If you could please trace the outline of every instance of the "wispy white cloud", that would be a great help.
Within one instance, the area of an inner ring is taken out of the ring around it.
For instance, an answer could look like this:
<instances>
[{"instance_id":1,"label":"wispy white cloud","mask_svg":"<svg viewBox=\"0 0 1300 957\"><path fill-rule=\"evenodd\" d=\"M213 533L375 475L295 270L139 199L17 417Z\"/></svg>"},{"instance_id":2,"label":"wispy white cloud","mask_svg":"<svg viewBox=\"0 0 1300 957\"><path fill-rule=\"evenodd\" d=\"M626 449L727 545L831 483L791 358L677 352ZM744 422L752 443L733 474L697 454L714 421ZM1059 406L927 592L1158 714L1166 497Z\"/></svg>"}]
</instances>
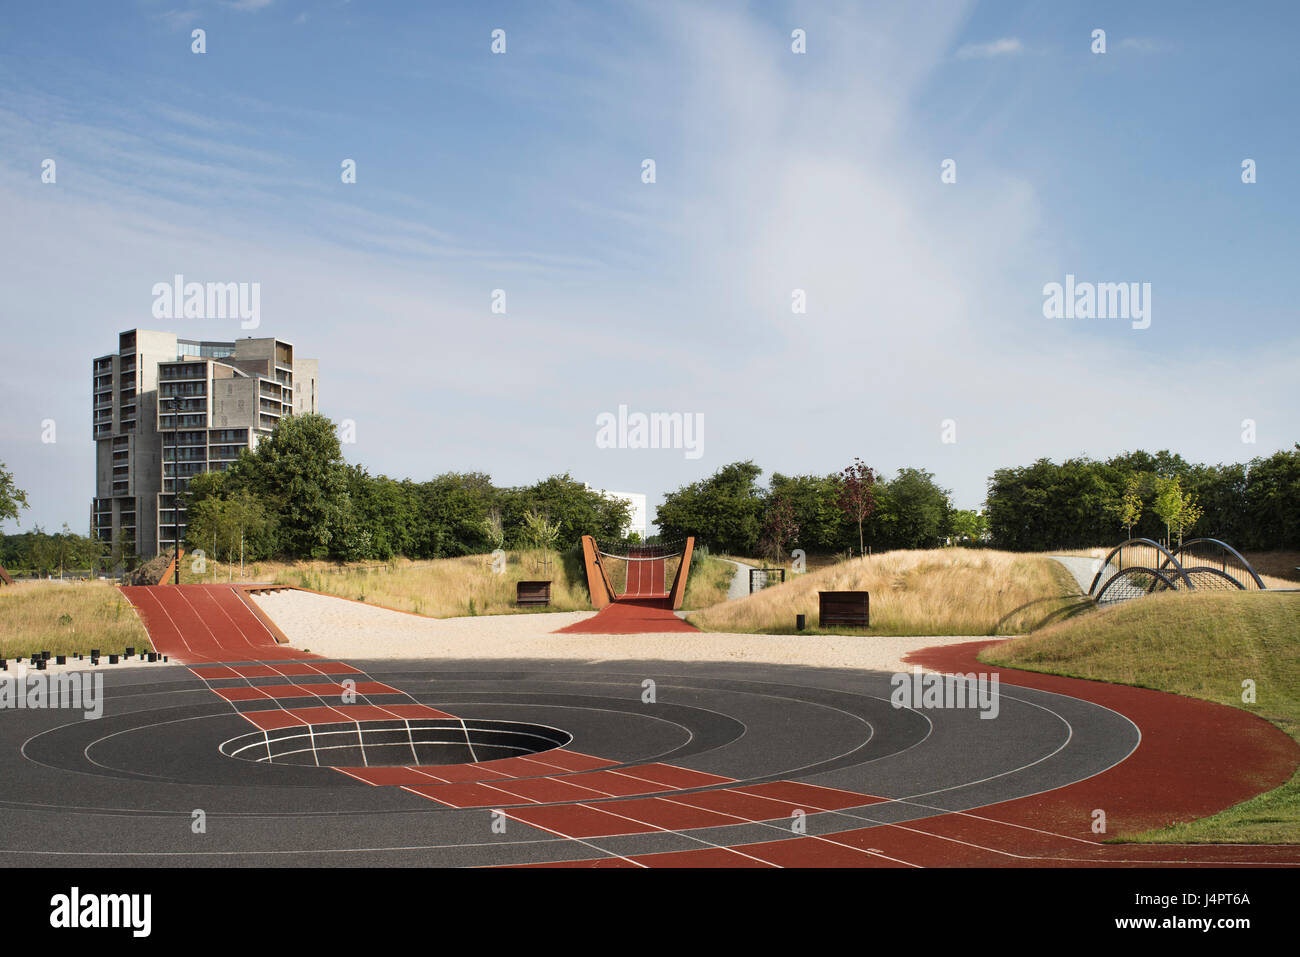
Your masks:
<instances>
[{"instance_id":1,"label":"wispy white cloud","mask_svg":"<svg viewBox=\"0 0 1300 957\"><path fill-rule=\"evenodd\" d=\"M1009 37L978 44L966 44L959 48L956 53L957 59L983 59L1022 54L1024 47L1019 38Z\"/></svg>"},{"instance_id":2,"label":"wispy white cloud","mask_svg":"<svg viewBox=\"0 0 1300 957\"><path fill-rule=\"evenodd\" d=\"M158 19L162 20L171 30L185 30L199 20L200 11L193 9L185 10L168 10L158 15Z\"/></svg>"},{"instance_id":3,"label":"wispy white cloud","mask_svg":"<svg viewBox=\"0 0 1300 957\"><path fill-rule=\"evenodd\" d=\"M1164 48L1163 42L1157 39L1148 37L1126 37L1120 41L1121 48L1147 53L1161 52Z\"/></svg>"}]
</instances>

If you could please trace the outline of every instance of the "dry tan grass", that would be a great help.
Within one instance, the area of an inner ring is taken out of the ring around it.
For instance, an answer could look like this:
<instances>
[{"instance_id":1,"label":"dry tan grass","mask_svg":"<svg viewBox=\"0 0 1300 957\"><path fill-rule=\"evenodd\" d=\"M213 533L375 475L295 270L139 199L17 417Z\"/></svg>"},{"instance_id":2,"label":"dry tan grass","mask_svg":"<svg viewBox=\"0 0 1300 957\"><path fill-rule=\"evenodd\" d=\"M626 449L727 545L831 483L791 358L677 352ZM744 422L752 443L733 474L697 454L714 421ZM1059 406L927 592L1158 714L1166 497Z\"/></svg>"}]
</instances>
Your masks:
<instances>
[{"instance_id":1,"label":"dry tan grass","mask_svg":"<svg viewBox=\"0 0 1300 957\"><path fill-rule=\"evenodd\" d=\"M686 589L683 601L683 608L699 610L727 601L729 587L736 570L734 566L713 556L699 557L693 557L687 580ZM675 572L670 566L668 579L670 586Z\"/></svg>"},{"instance_id":2,"label":"dry tan grass","mask_svg":"<svg viewBox=\"0 0 1300 957\"><path fill-rule=\"evenodd\" d=\"M1287 583L1287 587L1295 587L1300 581L1300 551L1275 551L1271 552L1248 552L1243 554L1266 582L1271 578Z\"/></svg>"},{"instance_id":3,"label":"dry tan grass","mask_svg":"<svg viewBox=\"0 0 1300 957\"><path fill-rule=\"evenodd\" d=\"M133 607L112 583L97 581L22 581L10 586L0 586L0 657L12 659L48 650L53 654L84 654L96 648L106 653L120 653L128 646L141 650L151 649L146 633ZM65 614L70 620L59 621Z\"/></svg>"},{"instance_id":4,"label":"dry tan grass","mask_svg":"<svg viewBox=\"0 0 1300 957\"><path fill-rule=\"evenodd\" d=\"M1043 555L952 548L944 549L889 552L842 562L791 578L784 584L689 616L689 620L706 631L757 633L792 633L796 614L807 614L809 625L817 625L818 591L867 590L871 595L871 633L894 635L991 635L1024 633L1045 622L1083 607L1072 579L1060 564Z\"/></svg>"},{"instance_id":5,"label":"dry tan grass","mask_svg":"<svg viewBox=\"0 0 1300 957\"><path fill-rule=\"evenodd\" d=\"M435 618L505 614L542 610L559 611L591 610L582 570L553 551L549 555L551 563L548 569L541 564L546 557L541 551L507 552L505 570L500 574L493 572L491 555L477 555L420 562L398 561L386 565L340 566L318 563L278 567L275 581ZM515 606L516 584L522 580L548 580L552 581L550 609L520 608Z\"/></svg>"}]
</instances>

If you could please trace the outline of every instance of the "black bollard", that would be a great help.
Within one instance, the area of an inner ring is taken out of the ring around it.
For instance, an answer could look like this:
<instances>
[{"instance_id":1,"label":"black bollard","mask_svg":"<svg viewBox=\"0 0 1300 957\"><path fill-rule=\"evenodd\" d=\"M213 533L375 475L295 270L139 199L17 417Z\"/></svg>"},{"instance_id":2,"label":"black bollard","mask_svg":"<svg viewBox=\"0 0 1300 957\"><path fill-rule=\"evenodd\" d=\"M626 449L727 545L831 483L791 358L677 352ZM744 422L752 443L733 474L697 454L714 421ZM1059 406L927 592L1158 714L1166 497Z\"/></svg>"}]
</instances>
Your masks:
<instances>
[{"instance_id":1,"label":"black bollard","mask_svg":"<svg viewBox=\"0 0 1300 957\"><path fill-rule=\"evenodd\" d=\"M108 656L109 660L109 664L117 664L119 656L116 654L111 654Z\"/></svg>"},{"instance_id":2,"label":"black bollard","mask_svg":"<svg viewBox=\"0 0 1300 957\"><path fill-rule=\"evenodd\" d=\"M41 653L41 657L47 661L51 656L51 652L48 650L43 650Z\"/></svg>"},{"instance_id":3,"label":"black bollard","mask_svg":"<svg viewBox=\"0 0 1300 957\"><path fill-rule=\"evenodd\" d=\"M796 614L796 630L803 631L806 626L806 614Z\"/></svg>"},{"instance_id":4,"label":"black bollard","mask_svg":"<svg viewBox=\"0 0 1300 957\"><path fill-rule=\"evenodd\" d=\"M127 646L124 651L124 656L128 658L135 654L135 649L131 646Z\"/></svg>"},{"instance_id":5,"label":"black bollard","mask_svg":"<svg viewBox=\"0 0 1300 957\"><path fill-rule=\"evenodd\" d=\"M153 652L149 652L146 659L150 662L157 662L157 654Z\"/></svg>"},{"instance_id":6,"label":"black bollard","mask_svg":"<svg viewBox=\"0 0 1300 957\"><path fill-rule=\"evenodd\" d=\"M47 666L45 658L37 658L35 663L37 670L46 670Z\"/></svg>"},{"instance_id":7,"label":"black bollard","mask_svg":"<svg viewBox=\"0 0 1300 957\"><path fill-rule=\"evenodd\" d=\"M100 649L92 649L90 652L90 657L93 659L100 657Z\"/></svg>"},{"instance_id":8,"label":"black bollard","mask_svg":"<svg viewBox=\"0 0 1300 957\"><path fill-rule=\"evenodd\" d=\"M61 665L66 664L66 655L56 655L56 664Z\"/></svg>"}]
</instances>

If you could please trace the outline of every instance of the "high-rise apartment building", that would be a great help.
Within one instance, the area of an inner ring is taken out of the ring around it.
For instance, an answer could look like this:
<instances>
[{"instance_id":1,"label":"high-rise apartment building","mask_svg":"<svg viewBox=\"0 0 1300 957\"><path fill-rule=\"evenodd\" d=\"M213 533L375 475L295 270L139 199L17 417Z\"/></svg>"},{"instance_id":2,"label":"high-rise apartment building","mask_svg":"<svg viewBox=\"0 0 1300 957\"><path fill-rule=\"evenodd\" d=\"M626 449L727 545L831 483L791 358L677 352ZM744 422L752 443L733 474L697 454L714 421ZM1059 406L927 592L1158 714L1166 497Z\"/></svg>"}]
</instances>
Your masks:
<instances>
[{"instance_id":1,"label":"high-rise apartment building","mask_svg":"<svg viewBox=\"0 0 1300 957\"><path fill-rule=\"evenodd\" d=\"M92 399L92 436L96 444L96 493L91 506L91 532L106 542L133 544L136 555L147 557L173 547L177 539L184 541L186 526L184 508L177 509L175 498L195 473L226 470L244 448L251 449L286 415L318 411L317 360L295 358L292 344L276 338L247 338L229 342L183 339L172 333L135 329L120 333L118 351L93 360Z\"/></svg>"}]
</instances>

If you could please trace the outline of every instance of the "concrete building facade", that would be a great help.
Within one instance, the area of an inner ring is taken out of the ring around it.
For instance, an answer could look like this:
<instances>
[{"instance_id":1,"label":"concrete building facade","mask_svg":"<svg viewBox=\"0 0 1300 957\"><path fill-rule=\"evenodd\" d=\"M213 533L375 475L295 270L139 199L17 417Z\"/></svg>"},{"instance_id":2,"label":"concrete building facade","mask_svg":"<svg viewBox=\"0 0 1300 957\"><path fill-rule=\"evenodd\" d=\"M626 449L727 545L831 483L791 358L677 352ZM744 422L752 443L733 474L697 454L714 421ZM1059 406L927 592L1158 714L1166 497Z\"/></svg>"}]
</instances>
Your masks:
<instances>
[{"instance_id":1,"label":"concrete building facade","mask_svg":"<svg viewBox=\"0 0 1300 957\"><path fill-rule=\"evenodd\" d=\"M317 360L295 358L293 344L274 338L248 338L232 341L190 340L165 332L135 329L119 334L118 351L92 360L92 437L96 444L96 488L91 507L91 534L145 557L173 548L178 537L183 543L186 529L184 508L176 508L175 497L196 473L227 470L243 449L252 449L284 416L318 411Z\"/></svg>"}]
</instances>

